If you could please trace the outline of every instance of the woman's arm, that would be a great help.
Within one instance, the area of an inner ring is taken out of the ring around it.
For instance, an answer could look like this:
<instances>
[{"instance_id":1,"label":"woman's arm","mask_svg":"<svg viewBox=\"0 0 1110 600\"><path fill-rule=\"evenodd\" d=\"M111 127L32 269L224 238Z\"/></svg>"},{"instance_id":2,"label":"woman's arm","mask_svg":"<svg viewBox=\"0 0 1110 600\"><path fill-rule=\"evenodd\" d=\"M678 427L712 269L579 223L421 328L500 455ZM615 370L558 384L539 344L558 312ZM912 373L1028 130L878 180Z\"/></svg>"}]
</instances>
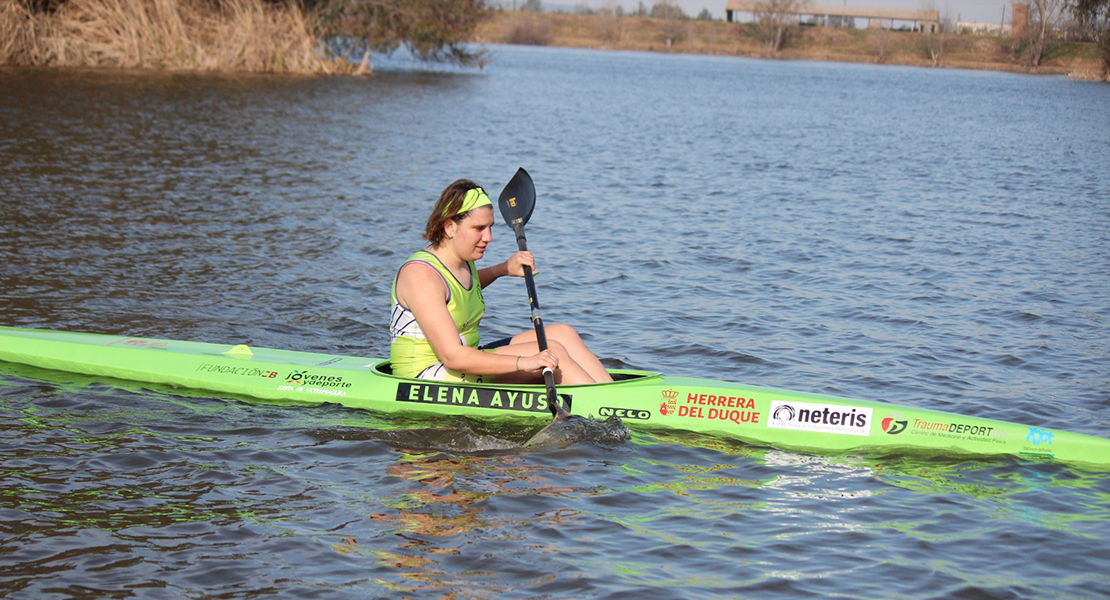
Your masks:
<instances>
[{"instance_id":1,"label":"woman's arm","mask_svg":"<svg viewBox=\"0 0 1110 600\"><path fill-rule=\"evenodd\" d=\"M448 310L446 302L447 288L440 275L432 267L413 263L404 267L399 274L396 288L398 302L409 308L440 361L449 369L477 375L499 375L529 370L537 370L549 365L550 358L538 355L526 356L501 355L482 351L464 344Z\"/></svg>"},{"instance_id":2,"label":"woman's arm","mask_svg":"<svg viewBox=\"0 0 1110 600\"><path fill-rule=\"evenodd\" d=\"M511 256L505 262L482 269L478 270L480 284L483 289L502 276L509 275L519 277L524 277L523 267L526 265L535 269L534 257L530 251L518 251Z\"/></svg>"}]
</instances>

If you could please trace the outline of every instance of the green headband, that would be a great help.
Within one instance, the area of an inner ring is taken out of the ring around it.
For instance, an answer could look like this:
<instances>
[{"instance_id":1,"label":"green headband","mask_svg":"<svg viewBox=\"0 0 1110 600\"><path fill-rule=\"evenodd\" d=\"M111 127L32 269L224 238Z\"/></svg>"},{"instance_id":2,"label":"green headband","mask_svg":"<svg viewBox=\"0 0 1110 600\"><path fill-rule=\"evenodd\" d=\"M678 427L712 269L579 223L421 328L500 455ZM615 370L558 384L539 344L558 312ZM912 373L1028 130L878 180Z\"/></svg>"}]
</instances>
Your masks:
<instances>
[{"instance_id":1,"label":"green headband","mask_svg":"<svg viewBox=\"0 0 1110 600\"><path fill-rule=\"evenodd\" d=\"M474 209L485 206L492 206L492 203L487 194L480 188L474 188L467 191L457 214L464 214ZM445 211L445 216L447 216Z\"/></svg>"}]
</instances>

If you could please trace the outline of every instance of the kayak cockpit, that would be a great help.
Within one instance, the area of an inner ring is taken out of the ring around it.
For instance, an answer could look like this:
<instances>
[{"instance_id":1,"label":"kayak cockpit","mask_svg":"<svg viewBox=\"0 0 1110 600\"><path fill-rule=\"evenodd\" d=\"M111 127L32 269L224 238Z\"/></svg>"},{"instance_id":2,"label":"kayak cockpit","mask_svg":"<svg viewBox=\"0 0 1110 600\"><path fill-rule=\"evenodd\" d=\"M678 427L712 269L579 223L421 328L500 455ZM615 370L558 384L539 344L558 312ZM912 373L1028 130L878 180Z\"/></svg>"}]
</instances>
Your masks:
<instances>
[{"instance_id":1,"label":"kayak cockpit","mask_svg":"<svg viewBox=\"0 0 1110 600\"><path fill-rule=\"evenodd\" d=\"M615 383L626 382L645 379L660 376L659 372L619 369L608 369ZM393 375L391 364L388 360L383 360L368 366L374 374L405 379ZM531 384L537 387L542 387L543 383ZM523 386L515 385L512 387L528 387L528 385Z\"/></svg>"}]
</instances>

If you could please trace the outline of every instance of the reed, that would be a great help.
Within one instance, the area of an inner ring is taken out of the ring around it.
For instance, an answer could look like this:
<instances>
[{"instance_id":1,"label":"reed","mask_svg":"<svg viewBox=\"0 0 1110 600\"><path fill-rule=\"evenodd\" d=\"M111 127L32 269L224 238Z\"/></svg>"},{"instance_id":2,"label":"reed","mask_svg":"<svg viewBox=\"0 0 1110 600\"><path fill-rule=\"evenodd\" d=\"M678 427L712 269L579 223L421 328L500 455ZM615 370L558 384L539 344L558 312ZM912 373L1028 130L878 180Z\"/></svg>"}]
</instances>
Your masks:
<instances>
[{"instance_id":1,"label":"reed","mask_svg":"<svg viewBox=\"0 0 1110 600\"><path fill-rule=\"evenodd\" d=\"M56 12L33 14L16 1L5 2L0 17L0 39L8 41L0 47L0 63L19 65L50 65L72 67L108 67L146 69L304 73L337 73L354 71L359 67L344 60L327 60L317 51L318 41L314 25L297 4L293 3L280 7L258 0L224 0L217 2L202 0L68 0Z\"/></svg>"},{"instance_id":2,"label":"reed","mask_svg":"<svg viewBox=\"0 0 1110 600\"><path fill-rule=\"evenodd\" d=\"M0 2L0 64L17 65L31 65L43 63L45 58L42 54L42 48L38 42L45 33L46 20L38 17L20 2L4 0Z\"/></svg>"}]
</instances>

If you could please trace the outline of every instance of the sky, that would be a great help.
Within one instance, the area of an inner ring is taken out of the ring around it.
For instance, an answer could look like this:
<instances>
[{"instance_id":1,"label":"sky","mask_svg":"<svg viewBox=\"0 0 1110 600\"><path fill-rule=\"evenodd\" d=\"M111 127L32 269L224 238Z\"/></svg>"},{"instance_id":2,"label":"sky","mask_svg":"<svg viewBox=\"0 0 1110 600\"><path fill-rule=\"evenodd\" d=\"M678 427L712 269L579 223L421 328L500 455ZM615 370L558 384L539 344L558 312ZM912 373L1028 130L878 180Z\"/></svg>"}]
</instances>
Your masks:
<instances>
[{"instance_id":1,"label":"sky","mask_svg":"<svg viewBox=\"0 0 1110 600\"><path fill-rule=\"evenodd\" d=\"M949 16L953 23L958 19L964 22L1000 23L1003 18L1003 11L1005 7L1005 22L1010 23L1012 0L812 0L817 3L833 4L838 3L858 6L918 9L932 8L939 11L942 20ZM675 0L688 16L696 16L706 7L715 18L724 19L727 0ZM634 10L640 0L542 0L545 8L549 5L564 5L568 6L587 5L598 8L620 4L627 10ZM655 0L642 0L649 9ZM524 0L517 0L518 4Z\"/></svg>"}]
</instances>

